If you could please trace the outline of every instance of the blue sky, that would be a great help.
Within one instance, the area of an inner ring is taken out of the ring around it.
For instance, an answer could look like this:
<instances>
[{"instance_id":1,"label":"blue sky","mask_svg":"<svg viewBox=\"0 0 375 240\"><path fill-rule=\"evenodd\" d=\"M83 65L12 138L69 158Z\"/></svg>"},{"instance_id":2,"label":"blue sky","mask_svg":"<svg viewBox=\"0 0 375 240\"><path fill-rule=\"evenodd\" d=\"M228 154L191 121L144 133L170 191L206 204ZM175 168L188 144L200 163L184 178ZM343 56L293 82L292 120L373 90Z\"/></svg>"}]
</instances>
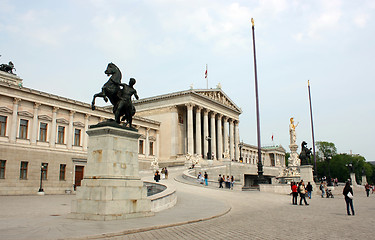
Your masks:
<instances>
[{"instance_id":1,"label":"blue sky","mask_svg":"<svg viewBox=\"0 0 375 240\"><path fill-rule=\"evenodd\" d=\"M272 145L271 136L274 135L274 144L281 144L288 152L289 138L288 124L291 116L299 123L297 130L297 143L305 141L312 147L307 83L310 79L314 116L315 140L334 142L340 153L359 153L369 160L375 160L374 140L375 130L374 83L375 1L351 1L329 0L303 1L291 0L237 1L219 0L211 1L199 0L107 1L101 0L83 1L13 1L1 0L0 17L0 63L11 61L15 64L17 75L24 79L24 86L89 103L93 94L99 91L107 78L104 71L108 62L113 62L122 70L124 82L131 77L137 78L136 90L141 98L189 89L192 83L195 89L206 88L204 76L205 67L208 63L209 88L215 88L219 82L224 92L243 110L240 120L241 141L256 145L256 129L254 75L252 50L251 17L255 19L256 40L261 121L262 145ZM105 103L99 100L99 105Z\"/></svg>"}]
</instances>

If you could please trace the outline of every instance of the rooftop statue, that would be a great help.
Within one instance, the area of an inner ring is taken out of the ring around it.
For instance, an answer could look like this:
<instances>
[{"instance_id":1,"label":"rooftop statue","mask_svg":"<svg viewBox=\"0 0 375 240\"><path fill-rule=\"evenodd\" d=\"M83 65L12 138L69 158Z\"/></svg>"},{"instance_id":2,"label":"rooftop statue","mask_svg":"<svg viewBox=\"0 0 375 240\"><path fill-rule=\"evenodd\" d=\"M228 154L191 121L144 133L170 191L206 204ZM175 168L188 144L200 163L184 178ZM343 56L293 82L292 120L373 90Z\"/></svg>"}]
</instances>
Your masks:
<instances>
[{"instance_id":1,"label":"rooftop statue","mask_svg":"<svg viewBox=\"0 0 375 240\"><path fill-rule=\"evenodd\" d=\"M13 69L16 70L14 67L14 65L11 61L7 64L1 64L0 67L0 71L3 71L11 74L15 74L13 72Z\"/></svg>"},{"instance_id":2,"label":"rooftop statue","mask_svg":"<svg viewBox=\"0 0 375 240\"><path fill-rule=\"evenodd\" d=\"M101 92L94 95L91 106L92 106L92 110L95 110L95 101L96 97L102 97L106 103L107 102L110 101L113 106L113 112L115 116L115 120L119 125L121 121L126 120L125 125L132 128L132 119L136 111L131 99L134 94L136 99L139 99L137 92L133 87L136 82L135 78L130 78L129 84L121 83L122 76L121 72L117 66L113 63L109 63L105 72L108 76L111 76L107 82L103 86Z\"/></svg>"}]
</instances>

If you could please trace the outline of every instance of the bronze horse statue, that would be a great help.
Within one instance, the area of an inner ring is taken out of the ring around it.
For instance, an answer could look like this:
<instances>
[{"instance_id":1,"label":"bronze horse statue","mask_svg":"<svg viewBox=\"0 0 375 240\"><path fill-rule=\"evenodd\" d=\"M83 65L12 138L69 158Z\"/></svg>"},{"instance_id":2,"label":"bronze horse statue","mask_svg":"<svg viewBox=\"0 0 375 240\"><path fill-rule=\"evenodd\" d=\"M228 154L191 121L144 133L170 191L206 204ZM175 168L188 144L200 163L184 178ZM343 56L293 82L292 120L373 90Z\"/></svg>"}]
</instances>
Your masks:
<instances>
[{"instance_id":1,"label":"bronze horse statue","mask_svg":"<svg viewBox=\"0 0 375 240\"><path fill-rule=\"evenodd\" d=\"M132 118L136 111L132 103L131 98L133 94L138 100L139 98L137 92L133 87L136 82L134 78L130 78L129 85L121 83L122 76L121 72L117 66L113 63L109 63L105 72L108 76L111 76L107 82L103 86L101 92L94 95L91 106L92 106L92 110L95 110L95 99L98 97L102 97L106 103L107 102L110 101L113 106L113 112L115 116L115 120L119 125L121 121L126 120L125 126L128 125L132 129Z\"/></svg>"},{"instance_id":2,"label":"bronze horse statue","mask_svg":"<svg viewBox=\"0 0 375 240\"><path fill-rule=\"evenodd\" d=\"M11 61L7 64L1 64L0 67L0 71L3 71L11 74L15 74L13 72L13 69L16 70L14 67L14 65Z\"/></svg>"},{"instance_id":3,"label":"bronze horse statue","mask_svg":"<svg viewBox=\"0 0 375 240\"><path fill-rule=\"evenodd\" d=\"M307 144L304 140L301 144L301 154L300 152L299 157L301 161L301 165L308 165L309 163L310 158L311 154L311 147L310 149L306 147L307 145Z\"/></svg>"}]
</instances>

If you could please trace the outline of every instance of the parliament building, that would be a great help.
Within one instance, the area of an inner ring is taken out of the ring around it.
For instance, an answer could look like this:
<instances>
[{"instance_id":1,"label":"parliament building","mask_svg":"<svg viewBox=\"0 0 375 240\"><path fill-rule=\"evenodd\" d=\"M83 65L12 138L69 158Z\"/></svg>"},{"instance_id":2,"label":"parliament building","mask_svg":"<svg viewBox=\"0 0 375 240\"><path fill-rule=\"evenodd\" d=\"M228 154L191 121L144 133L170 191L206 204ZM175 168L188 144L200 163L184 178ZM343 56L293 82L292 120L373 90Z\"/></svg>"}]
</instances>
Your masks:
<instances>
[{"instance_id":1,"label":"parliament building","mask_svg":"<svg viewBox=\"0 0 375 240\"><path fill-rule=\"evenodd\" d=\"M68 191L73 191L79 186L84 175L87 158L88 137L86 131L89 126L113 118L112 107L98 107L93 111L90 104L28 88L23 86L23 80L15 75L0 71L0 195L36 194L40 186L40 178L43 182L43 188L46 194L62 194ZM160 167L184 166L187 154L199 155L206 159L212 159L217 162L222 161L225 154L234 162L245 169L251 167L255 168L257 164L257 147L240 142L239 117L243 111L218 87L214 89L192 89L133 101L137 112L133 119L133 125L141 135L138 146L138 157L141 170L148 170L152 161L156 158ZM265 173L269 170L269 175L277 176L279 169L285 166L285 149L280 146L262 148L262 157Z\"/></svg>"}]
</instances>

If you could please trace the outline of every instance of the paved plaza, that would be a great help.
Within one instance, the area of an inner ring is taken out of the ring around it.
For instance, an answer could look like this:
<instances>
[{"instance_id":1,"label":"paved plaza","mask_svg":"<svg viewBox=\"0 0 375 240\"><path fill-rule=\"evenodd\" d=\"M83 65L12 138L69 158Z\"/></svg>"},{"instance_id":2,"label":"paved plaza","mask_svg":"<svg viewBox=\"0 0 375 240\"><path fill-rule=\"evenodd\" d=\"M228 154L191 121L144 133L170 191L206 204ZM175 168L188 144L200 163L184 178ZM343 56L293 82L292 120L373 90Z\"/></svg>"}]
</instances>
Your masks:
<instances>
[{"instance_id":1,"label":"paved plaza","mask_svg":"<svg viewBox=\"0 0 375 240\"><path fill-rule=\"evenodd\" d=\"M343 187L337 187L334 192L335 198L326 199L314 194L312 199L308 199L309 206L291 205L291 196L252 191L244 192L222 189L218 189L216 184L206 187L194 182L187 182L181 176L182 171L170 169L170 177L167 181L176 185L178 197L178 201L175 207L158 213L151 217L116 221L92 221L76 220L67 218L74 195L16 196L0 196L0 203L2 207L0 214L0 239L150 239L372 239L375 234L374 224L375 220L375 194L367 198L363 189L359 188L354 189L354 200L355 216L347 216L345 202L341 193Z\"/></svg>"}]
</instances>

